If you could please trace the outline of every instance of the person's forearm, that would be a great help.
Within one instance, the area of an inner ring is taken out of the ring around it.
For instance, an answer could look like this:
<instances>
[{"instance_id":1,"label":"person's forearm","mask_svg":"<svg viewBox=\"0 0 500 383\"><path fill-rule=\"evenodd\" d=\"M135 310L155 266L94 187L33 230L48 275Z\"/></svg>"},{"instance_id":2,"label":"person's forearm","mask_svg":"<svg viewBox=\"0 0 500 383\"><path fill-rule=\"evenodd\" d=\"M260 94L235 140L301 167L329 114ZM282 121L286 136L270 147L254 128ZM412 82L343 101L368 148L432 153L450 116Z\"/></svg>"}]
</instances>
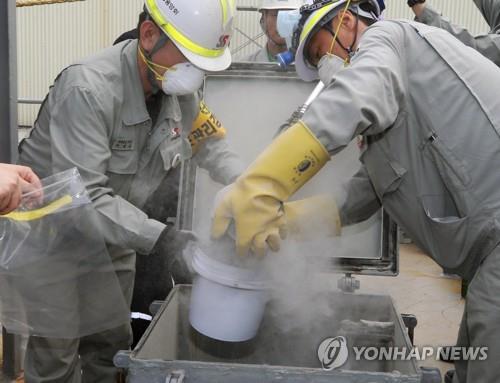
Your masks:
<instances>
[{"instance_id":1,"label":"person's forearm","mask_svg":"<svg viewBox=\"0 0 500 383\"><path fill-rule=\"evenodd\" d=\"M97 221L96 224L100 229L107 244L132 249L142 254L149 254L152 250L166 225L158 221L149 218L146 214L126 200L119 196L107 194L93 200L93 204L97 212L96 217Z\"/></svg>"},{"instance_id":2,"label":"person's forearm","mask_svg":"<svg viewBox=\"0 0 500 383\"><path fill-rule=\"evenodd\" d=\"M485 34L477 36L474 35L464 27L451 23L448 19L442 16L438 11L434 10L431 6L428 6L423 8L420 14L416 17L416 21L432 26L443 29L450 33L464 44L473 48L492 61L497 65L500 66L500 34L494 33Z\"/></svg>"},{"instance_id":3,"label":"person's forearm","mask_svg":"<svg viewBox=\"0 0 500 383\"><path fill-rule=\"evenodd\" d=\"M238 155L230 149L226 139L222 138L223 139L212 139L206 140L194 158L197 164L202 168L207 170L213 180L224 185L226 185L232 182L244 171L245 167Z\"/></svg>"}]
</instances>

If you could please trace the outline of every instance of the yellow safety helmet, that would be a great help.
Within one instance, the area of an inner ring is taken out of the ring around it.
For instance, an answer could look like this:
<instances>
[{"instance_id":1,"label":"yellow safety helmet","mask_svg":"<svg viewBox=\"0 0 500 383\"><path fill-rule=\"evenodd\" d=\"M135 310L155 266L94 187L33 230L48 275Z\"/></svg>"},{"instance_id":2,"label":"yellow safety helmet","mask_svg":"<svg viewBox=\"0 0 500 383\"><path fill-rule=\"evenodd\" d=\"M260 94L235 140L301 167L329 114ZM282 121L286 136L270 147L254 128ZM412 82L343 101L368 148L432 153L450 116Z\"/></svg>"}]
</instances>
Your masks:
<instances>
[{"instance_id":1,"label":"yellow safety helmet","mask_svg":"<svg viewBox=\"0 0 500 383\"><path fill-rule=\"evenodd\" d=\"M232 25L236 9L234 0L145 0L145 7L147 12L152 19L193 65L203 70L212 71L218 71L226 69L231 63L231 54L229 48L229 44L232 33Z\"/></svg>"}]
</instances>

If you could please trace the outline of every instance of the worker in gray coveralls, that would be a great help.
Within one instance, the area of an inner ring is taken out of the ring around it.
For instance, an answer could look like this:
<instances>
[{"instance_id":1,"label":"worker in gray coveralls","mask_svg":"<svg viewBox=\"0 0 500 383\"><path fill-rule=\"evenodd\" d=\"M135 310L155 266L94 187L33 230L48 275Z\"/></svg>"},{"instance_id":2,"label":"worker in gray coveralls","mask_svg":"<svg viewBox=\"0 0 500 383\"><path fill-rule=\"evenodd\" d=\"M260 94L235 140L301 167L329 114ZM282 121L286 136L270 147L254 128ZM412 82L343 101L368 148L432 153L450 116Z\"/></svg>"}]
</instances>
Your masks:
<instances>
[{"instance_id":1,"label":"worker in gray coveralls","mask_svg":"<svg viewBox=\"0 0 500 383\"><path fill-rule=\"evenodd\" d=\"M441 28L446 30L465 44L477 50L500 67L500 0L473 0L479 10L490 27L490 33L474 36L466 29L452 23L429 5L427 1L423 0L408 0L408 4L412 9L416 16L415 20L425 24Z\"/></svg>"},{"instance_id":2,"label":"worker in gray coveralls","mask_svg":"<svg viewBox=\"0 0 500 383\"><path fill-rule=\"evenodd\" d=\"M184 244L193 238L193 233L181 231L149 218L141 209L171 169L193 155L199 165L207 169L213 179L224 184L234 180L243 168L236 155L228 149L224 129L195 94L202 84L205 70L218 71L226 69L232 63L228 46L235 11L232 0L201 0L179 1L174 6L160 0L146 0L145 9L148 15L139 27L139 40L128 40L68 67L60 73L43 104L30 137L20 144L20 163L31 166L42 177L74 167L78 168L97 213L98 226L104 237L126 300L130 304L133 288L136 252L169 258L169 263L182 262L178 258ZM25 382L58 382L62 383L85 382L115 382L117 371L113 364L113 357L117 351L129 349L131 341L130 324L79 339L52 339L30 336L26 351ZM99 300L99 290L94 297Z\"/></svg>"},{"instance_id":3,"label":"worker in gray coveralls","mask_svg":"<svg viewBox=\"0 0 500 383\"><path fill-rule=\"evenodd\" d=\"M337 233L339 224L345 226L367 219L382 206L422 249L438 263L470 281L465 307L457 344L464 347L488 347L486 360L460 360L455 362L456 373L448 377L455 383L500 383L500 197L500 69L476 50L466 46L444 30L411 21L395 20L375 21L380 14L377 0L323 1L301 9L302 15L294 39L296 70L301 78L308 81L320 79L328 85L312 104L301 120L277 137L243 174L219 196L212 225L212 237L219 238L232 223L236 230L236 247L238 252L276 250L288 224L287 216L295 217L293 204L302 204L300 211L310 213L299 220L313 226L313 220L332 223L331 234ZM324 205L316 198L308 209L304 200L282 205L330 160L361 133L366 143L361 154L362 168L344 188L344 193L329 197Z\"/></svg>"},{"instance_id":4,"label":"worker in gray coveralls","mask_svg":"<svg viewBox=\"0 0 500 383\"><path fill-rule=\"evenodd\" d=\"M262 62L266 63L271 62L276 62L276 55L286 50L287 49L285 39L278 34L277 25L278 12L285 9L286 11L298 9L304 2L304 0L260 0L258 11L261 15L260 20L260 26L266 37L265 45L261 48L242 59L245 62Z\"/></svg>"}]
</instances>

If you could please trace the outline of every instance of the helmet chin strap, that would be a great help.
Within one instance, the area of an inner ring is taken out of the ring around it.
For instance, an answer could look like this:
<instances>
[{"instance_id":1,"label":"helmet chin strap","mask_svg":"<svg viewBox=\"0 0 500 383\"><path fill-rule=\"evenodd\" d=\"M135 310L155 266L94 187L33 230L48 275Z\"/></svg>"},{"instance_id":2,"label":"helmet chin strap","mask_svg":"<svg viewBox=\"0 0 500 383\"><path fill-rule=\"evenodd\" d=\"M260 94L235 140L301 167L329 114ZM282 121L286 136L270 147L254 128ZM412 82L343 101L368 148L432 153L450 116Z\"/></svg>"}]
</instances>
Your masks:
<instances>
[{"instance_id":1,"label":"helmet chin strap","mask_svg":"<svg viewBox=\"0 0 500 383\"><path fill-rule=\"evenodd\" d=\"M138 48L142 50L145 58L152 62L152 56L157 52L164 46L165 46L168 41L168 37L163 33L161 33L160 37L151 51L149 52L145 50L141 47ZM152 94L158 93L161 89L157 82L156 78L156 74L153 72L149 66L147 66L147 77L152 89Z\"/></svg>"},{"instance_id":2,"label":"helmet chin strap","mask_svg":"<svg viewBox=\"0 0 500 383\"><path fill-rule=\"evenodd\" d=\"M356 15L355 34L352 42L350 46L346 47L342 44L338 37L337 33L335 33L332 29L330 25L325 25L324 24L323 29L327 30L333 37L335 41L348 55L348 59L350 62L350 60L354 54L355 53L353 48L356 43L358 34L358 27L359 17L356 13Z\"/></svg>"}]
</instances>

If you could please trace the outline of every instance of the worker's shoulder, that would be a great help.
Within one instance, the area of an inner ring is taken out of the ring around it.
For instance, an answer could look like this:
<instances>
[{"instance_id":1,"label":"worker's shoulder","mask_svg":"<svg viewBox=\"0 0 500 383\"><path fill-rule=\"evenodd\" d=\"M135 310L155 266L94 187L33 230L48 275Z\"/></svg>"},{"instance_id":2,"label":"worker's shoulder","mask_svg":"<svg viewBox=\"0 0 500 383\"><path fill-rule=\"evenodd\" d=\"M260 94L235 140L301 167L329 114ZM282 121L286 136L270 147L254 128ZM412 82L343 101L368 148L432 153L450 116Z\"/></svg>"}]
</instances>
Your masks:
<instances>
[{"instance_id":1,"label":"worker's shoulder","mask_svg":"<svg viewBox=\"0 0 500 383\"><path fill-rule=\"evenodd\" d=\"M392 19L390 20L382 20L375 23L368 27L365 33L371 35L384 34L395 38L404 36L412 27L413 22L409 20L401 19Z\"/></svg>"},{"instance_id":2,"label":"worker's shoulder","mask_svg":"<svg viewBox=\"0 0 500 383\"><path fill-rule=\"evenodd\" d=\"M439 34L453 38L453 36L441 28L424 24L419 22L405 19L392 19L390 20L381 20L368 27L365 34L384 34L396 37L417 37L418 35L423 36L429 33Z\"/></svg>"},{"instance_id":3,"label":"worker's shoulder","mask_svg":"<svg viewBox=\"0 0 500 383\"><path fill-rule=\"evenodd\" d=\"M418 38L419 32L421 29L418 24L425 28L429 28L426 26L416 22L404 19L392 19L390 20L382 20L375 23L367 28L363 35L363 44L366 45L374 45L372 46L383 45L390 46L398 51L404 51L408 43Z\"/></svg>"},{"instance_id":4,"label":"worker's shoulder","mask_svg":"<svg viewBox=\"0 0 500 383\"><path fill-rule=\"evenodd\" d=\"M105 98L109 96L109 93L118 94L120 93L124 83L129 79L124 78L123 63L123 46L121 44L104 49L97 53L87 57L65 68L60 74L56 80L55 85L61 91L78 88L83 90Z\"/></svg>"}]
</instances>

